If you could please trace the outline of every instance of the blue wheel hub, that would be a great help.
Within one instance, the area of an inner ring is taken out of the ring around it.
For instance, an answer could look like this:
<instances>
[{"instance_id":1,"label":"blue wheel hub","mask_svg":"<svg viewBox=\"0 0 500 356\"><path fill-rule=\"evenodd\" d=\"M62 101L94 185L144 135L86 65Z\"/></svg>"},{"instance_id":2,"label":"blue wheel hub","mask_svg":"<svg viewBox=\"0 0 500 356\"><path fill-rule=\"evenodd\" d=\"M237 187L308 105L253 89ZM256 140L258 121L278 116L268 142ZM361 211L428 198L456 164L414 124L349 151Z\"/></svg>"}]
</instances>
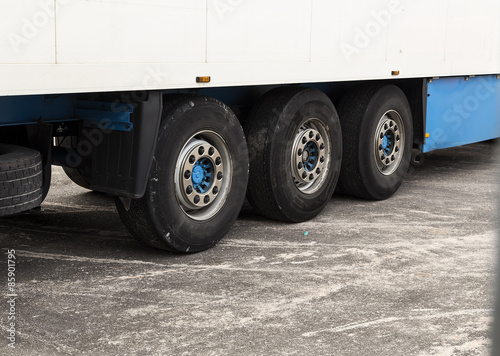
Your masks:
<instances>
[{"instance_id":1,"label":"blue wheel hub","mask_svg":"<svg viewBox=\"0 0 500 356\"><path fill-rule=\"evenodd\" d=\"M202 158L196 162L193 168L192 175L192 182L194 190L201 194L204 194L209 191L214 181L214 166L212 162L209 158Z\"/></svg>"},{"instance_id":2,"label":"blue wheel hub","mask_svg":"<svg viewBox=\"0 0 500 356\"><path fill-rule=\"evenodd\" d=\"M386 156L390 156L393 151L394 147L394 140L395 136L393 132L391 131L387 131L384 136L382 142L382 148L385 155Z\"/></svg>"},{"instance_id":3,"label":"blue wheel hub","mask_svg":"<svg viewBox=\"0 0 500 356\"><path fill-rule=\"evenodd\" d=\"M310 140L304 148L302 159L304 166L304 167L307 172L312 172L315 168L317 164L319 159L318 156L319 149L316 143Z\"/></svg>"},{"instance_id":4,"label":"blue wheel hub","mask_svg":"<svg viewBox=\"0 0 500 356\"><path fill-rule=\"evenodd\" d=\"M198 139L192 139L182 151L176 170L177 181L176 185L177 197L182 206L189 211L199 210L207 207L213 204L217 199L221 191L225 191L227 185L224 184L224 155L213 145L206 141ZM214 136L215 140L225 149L224 143L217 140L217 136Z\"/></svg>"}]
</instances>

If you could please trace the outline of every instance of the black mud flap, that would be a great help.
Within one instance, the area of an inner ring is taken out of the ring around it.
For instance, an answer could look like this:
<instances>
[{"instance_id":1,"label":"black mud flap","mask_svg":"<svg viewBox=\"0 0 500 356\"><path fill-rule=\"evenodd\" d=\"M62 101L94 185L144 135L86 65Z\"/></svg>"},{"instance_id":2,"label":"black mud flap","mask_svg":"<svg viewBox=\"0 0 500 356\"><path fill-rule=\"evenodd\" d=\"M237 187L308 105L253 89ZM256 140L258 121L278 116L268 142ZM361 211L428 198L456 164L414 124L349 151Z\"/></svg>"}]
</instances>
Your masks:
<instances>
[{"instance_id":1,"label":"black mud flap","mask_svg":"<svg viewBox=\"0 0 500 356\"><path fill-rule=\"evenodd\" d=\"M92 162L90 189L125 198L141 198L145 193L156 145L162 110L162 92L150 91L146 101L138 102L132 117L133 130L129 132L123 131L103 131L99 138L99 144L93 145L91 162Z\"/></svg>"}]
</instances>

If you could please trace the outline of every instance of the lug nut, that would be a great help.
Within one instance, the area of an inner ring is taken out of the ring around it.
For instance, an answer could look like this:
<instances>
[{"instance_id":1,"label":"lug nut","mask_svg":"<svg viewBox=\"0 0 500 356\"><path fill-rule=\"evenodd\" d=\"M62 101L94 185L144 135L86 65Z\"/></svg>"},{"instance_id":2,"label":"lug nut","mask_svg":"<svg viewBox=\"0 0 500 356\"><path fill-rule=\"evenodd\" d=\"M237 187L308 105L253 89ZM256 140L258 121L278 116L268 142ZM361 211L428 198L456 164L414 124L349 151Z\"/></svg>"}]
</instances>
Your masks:
<instances>
[{"instance_id":1,"label":"lug nut","mask_svg":"<svg viewBox=\"0 0 500 356\"><path fill-rule=\"evenodd\" d=\"M190 164L194 164L196 161L196 160L194 156L190 156L189 161Z\"/></svg>"},{"instance_id":2,"label":"lug nut","mask_svg":"<svg viewBox=\"0 0 500 356\"><path fill-rule=\"evenodd\" d=\"M384 134L382 132L380 135L380 139L383 139L384 138Z\"/></svg>"},{"instance_id":3,"label":"lug nut","mask_svg":"<svg viewBox=\"0 0 500 356\"><path fill-rule=\"evenodd\" d=\"M198 195L194 197L194 203L197 204L200 202L200 198Z\"/></svg>"},{"instance_id":4,"label":"lug nut","mask_svg":"<svg viewBox=\"0 0 500 356\"><path fill-rule=\"evenodd\" d=\"M205 151L204 147L200 147L198 151L199 155L203 155Z\"/></svg>"},{"instance_id":5,"label":"lug nut","mask_svg":"<svg viewBox=\"0 0 500 356\"><path fill-rule=\"evenodd\" d=\"M184 174L185 179L189 179L191 176L191 172L190 171L186 171Z\"/></svg>"},{"instance_id":6,"label":"lug nut","mask_svg":"<svg viewBox=\"0 0 500 356\"><path fill-rule=\"evenodd\" d=\"M192 186L188 186L186 190L186 192L188 195L192 194L193 190Z\"/></svg>"},{"instance_id":7,"label":"lug nut","mask_svg":"<svg viewBox=\"0 0 500 356\"><path fill-rule=\"evenodd\" d=\"M324 163L325 162L325 158L323 157L321 157L320 160L321 163Z\"/></svg>"},{"instance_id":8,"label":"lug nut","mask_svg":"<svg viewBox=\"0 0 500 356\"><path fill-rule=\"evenodd\" d=\"M385 162L387 164L391 163L390 162L389 158L387 158Z\"/></svg>"},{"instance_id":9,"label":"lug nut","mask_svg":"<svg viewBox=\"0 0 500 356\"><path fill-rule=\"evenodd\" d=\"M217 179L220 180L222 180L223 176L223 173L221 172L220 171L217 175Z\"/></svg>"},{"instance_id":10,"label":"lug nut","mask_svg":"<svg viewBox=\"0 0 500 356\"><path fill-rule=\"evenodd\" d=\"M220 189L216 186L215 186L212 191L213 194L216 195L218 194L219 190Z\"/></svg>"},{"instance_id":11,"label":"lug nut","mask_svg":"<svg viewBox=\"0 0 500 356\"><path fill-rule=\"evenodd\" d=\"M298 167L299 170L303 168L303 163L301 162L299 162Z\"/></svg>"},{"instance_id":12,"label":"lug nut","mask_svg":"<svg viewBox=\"0 0 500 356\"><path fill-rule=\"evenodd\" d=\"M396 147L395 150L395 152L399 152L399 147Z\"/></svg>"},{"instance_id":13,"label":"lug nut","mask_svg":"<svg viewBox=\"0 0 500 356\"><path fill-rule=\"evenodd\" d=\"M390 125L391 128L392 126L393 128L394 124L391 120Z\"/></svg>"},{"instance_id":14,"label":"lug nut","mask_svg":"<svg viewBox=\"0 0 500 356\"><path fill-rule=\"evenodd\" d=\"M209 155L212 156L214 155L215 151L213 147L210 147L209 150Z\"/></svg>"},{"instance_id":15,"label":"lug nut","mask_svg":"<svg viewBox=\"0 0 500 356\"><path fill-rule=\"evenodd\" d=\"M210 197L209 196L205 196L204 201L205 204L208 204L210 201Z\"/></svg>"},{"instance_id":16,"label":"lug nut","mask_svg":"<svg viewBox=\"0 0 500 356\"><path fill-rule=\"evenodd\" d=\"M384 126L385 131L386 130L388 129L388 125L386 123Z\"/></svg>"},{"instance_id":17,"label":"lug nut","mask_svg":"<svg viewBox=\"0 0 500 356\"><path fill-rule=\"evenodd\" d=\"M301 150L300 148L298 151L298 156L302 156L303 152L302 148Z\"/></svg>"},{"instance_id":18,"label":"lug nut","mask_svg":"<svg viewBox=\"0 0 500 356\"><path fill-rule=\"evenodd\" d=\"M217 157L215 161L215 162L218 167L221 163L222 162L220 157Z\"/></svg>"},{"instance_id":19,"label":"lug nut","mask_svg":"<svg viewBox=\"0 0 500 356\"><path fill-rule=\"evenodd\" d=\"M320 145L320 150L324 150L325 147L323 143Z\"/></svg>"},{"instance_id":20,"label":"lug nut","mask_svg":"<svg viewBox=\"0 0 500 356\"><path fill-rule=\"evenodd\" d=\"M312 180L310 181L314 180L314 175L312 174L309 175L309 180Z\"/></svg>"},{"instance_id":21,"label":"lug nut","mask_svg":"<svg viewBox=\"0 0 500 356\"><path fill-rule=\"evenodd\" d=\"M316 141L319 141L321 138L320 134L317 134L316 137Z\"/></svg>"},{"instance_id":22,"label":"lug nut","mask_svg":"<svg viewBox=\"0 0 500 356\"><path fill-rule=\"evenodd\" d=\"M305 172L303 172L302 177L304 179L308 178L307 177L307 173Z\"/></svg>"},{"instance_id":23,"label":"lug nut","mask_svg":"<svg viewBox=\"0 0 500 356\"><path fill-rule=\"evenodd\" d=\"M394 131L398 131L398 127L396 124L394 127Z\"/></svg>"},{"instance_id":24,"label":"lug nut","mask_svg":"<svg viewBox=\"0 0 500 356\"><path fill-rule=\"evenodd\" d=\"M395 157L394 154L391 158L392 161L395 161Z\"/></svg>"},{"instance_id":25,"label":"lug nut","mask_svg":"<svg viewBox=\"0 0 500 356\"><path fill-rule=\"evenodd\" d=\"M399 141L400 141L400 137L401 136L397 135L396 140Z\"/></svg>"},{"instance_id":26,"label":"lug nut","mask_svg":"<svg viewBox=\"0 0 500 356\"><path fill-rule=\"evenodd\" d=\"M319 168L317 168L316 173L317 174L319 175L321 173L321 169Z\"/></svg>"},{"instance_id":27,"label":"lug nut","mask_svg":"<svg viewBox=\"0 0 500 356\"><path fill-rule=\"evenodd\" d=\"M379 150L383 150L383 146L381 145L379 145Z\"/></svg>"},{"instance_id":28,"label":"lug nut","mask_svg":"<svg viewBox=\"0 0 500 356\"><path fill-rule=\"evenodd\" d=\"M309 132L309 137L311 140L314 136L314 133L312 132L313 131Z\"/></svg>"},{"instance_id":29,"label":"lug nut","mask_svg":"<svg viewBox=\"0 0 500 356\"><path fill-rule=\"evenodd\" d=\"M304 144L308 143L307 142L307 138L305 137L303 137L302 142Z\"/></svg>"},{"instance_id":30,"label":"lug nut","mask_svg":"<svg viewBox=\"0 0 500 356\"><path fill-rule=\"evenodd\" d=\"M382 162L385 158L385 155L382 155L381 158Z\"/></svg>"}]
</instances>

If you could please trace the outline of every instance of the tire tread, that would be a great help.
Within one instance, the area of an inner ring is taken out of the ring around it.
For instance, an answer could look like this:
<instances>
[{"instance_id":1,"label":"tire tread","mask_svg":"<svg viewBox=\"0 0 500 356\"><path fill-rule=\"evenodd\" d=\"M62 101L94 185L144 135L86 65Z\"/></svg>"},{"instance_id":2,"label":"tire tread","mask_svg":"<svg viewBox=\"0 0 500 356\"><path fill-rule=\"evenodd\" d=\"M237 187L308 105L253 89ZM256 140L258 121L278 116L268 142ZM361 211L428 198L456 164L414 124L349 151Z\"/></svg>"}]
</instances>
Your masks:
<instances>
[{"instance_id":1,"label":"tire tread","mask_svg":"<svg viewBox=\"0 0 500 356\"><path fill-rule=\"evenodd\" d=\"M22 147L0 144L0 152L5 153L0 156L0 216L4 216L19 213L36 207L40 205L43 199L43 174L42 161L40 153L34 150Z\"/></svg>"}]
</instances>

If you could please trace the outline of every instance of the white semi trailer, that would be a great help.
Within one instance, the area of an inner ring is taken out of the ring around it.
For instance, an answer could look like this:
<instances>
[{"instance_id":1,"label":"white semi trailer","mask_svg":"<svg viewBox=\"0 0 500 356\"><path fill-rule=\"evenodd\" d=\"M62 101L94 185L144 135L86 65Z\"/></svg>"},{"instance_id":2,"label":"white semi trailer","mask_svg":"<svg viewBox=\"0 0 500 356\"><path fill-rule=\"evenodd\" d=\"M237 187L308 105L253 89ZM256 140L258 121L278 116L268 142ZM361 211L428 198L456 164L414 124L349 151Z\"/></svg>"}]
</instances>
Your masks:
<instances>
[{"instance_id":1,"label":"white semi trailer","mask_svg":"<svg viewBox=\"0 0 500 356\"><path fill-rule=\"evenodd\" d=\"M348 0L26 0L0 2L0 216L17 213L39 206L49 190L51 165L61 165L74 182L86 188L115 195L118 212L131 234L150 246L182 253L200 252L216 244L229 231L246 197L259 214L274 219L296 223L314 218L326 205L336 187L344 193L365 199L388 199L398 190L411 163L421 163L424 152L500 137L500 2L496 0Z\"/></svg>"}]
</instances>

